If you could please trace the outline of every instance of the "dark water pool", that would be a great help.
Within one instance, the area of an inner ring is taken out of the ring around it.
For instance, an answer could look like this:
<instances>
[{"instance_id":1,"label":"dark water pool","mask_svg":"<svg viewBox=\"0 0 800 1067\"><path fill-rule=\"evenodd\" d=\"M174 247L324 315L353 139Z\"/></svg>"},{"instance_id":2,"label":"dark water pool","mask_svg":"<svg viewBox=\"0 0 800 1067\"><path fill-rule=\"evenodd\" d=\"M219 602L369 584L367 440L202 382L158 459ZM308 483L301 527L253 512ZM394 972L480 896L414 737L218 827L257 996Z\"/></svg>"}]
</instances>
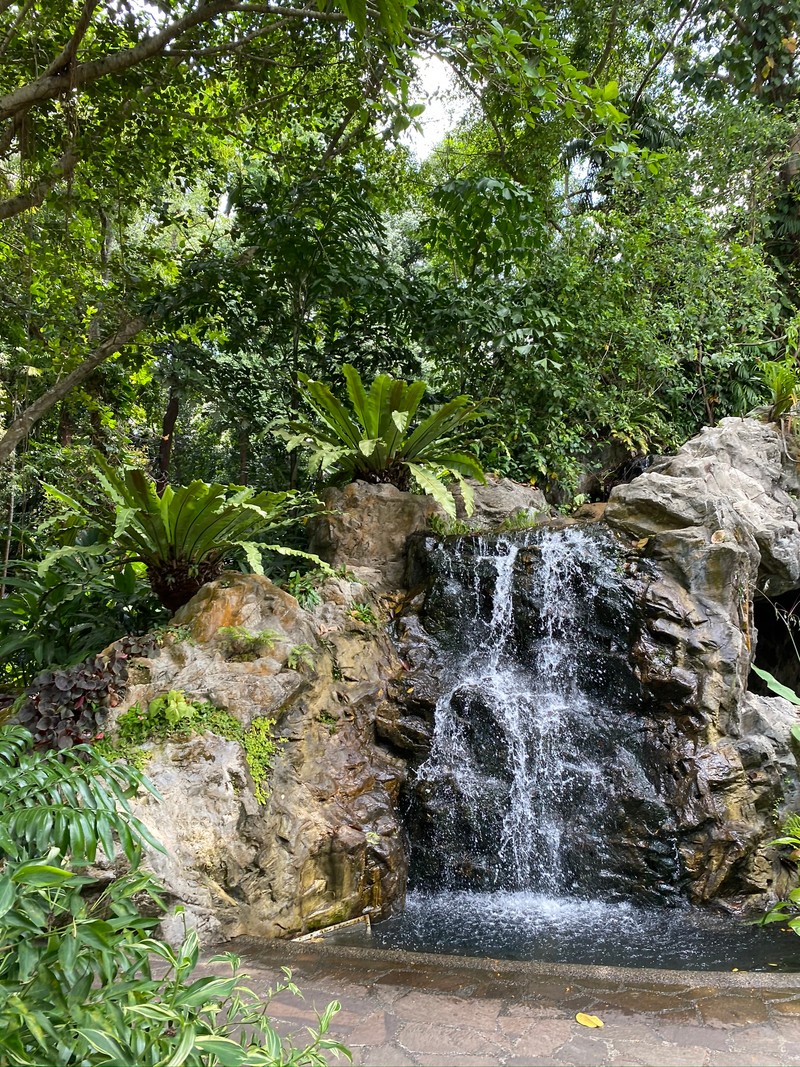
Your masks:
<instances>
[{"instance_id":1,"label":"dark water pool","mask_svg":"<svg viewBox=\"0 0 800 1067\"><path fill-rule=\"evenodd\" d=\"M691 908L646 908L624 903L607 903L550 897L523 892L409 893L405 914L375 925L368 936L360 926L326 935L332 943L364 946L367 936L374 947L515 960L697 970L800 971L800 937L777 923L764 927L750 925L712 911Z\"/></svg>"}]
</instances>

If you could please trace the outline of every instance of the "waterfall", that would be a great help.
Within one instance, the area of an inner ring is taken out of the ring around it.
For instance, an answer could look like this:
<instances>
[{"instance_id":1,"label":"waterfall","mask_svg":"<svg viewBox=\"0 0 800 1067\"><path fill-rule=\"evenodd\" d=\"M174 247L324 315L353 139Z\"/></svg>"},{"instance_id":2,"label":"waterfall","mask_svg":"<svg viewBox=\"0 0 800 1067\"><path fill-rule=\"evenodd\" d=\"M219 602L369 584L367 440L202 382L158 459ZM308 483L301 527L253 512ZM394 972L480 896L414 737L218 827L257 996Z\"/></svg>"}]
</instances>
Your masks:
<instances>
[{"instance_id":1,"label":"waterfall","mask_svg":"<svg viewBox=\"0 0 800 1067\"><path fill-rule=\"evenodd\" d=\"M436 636L446 650L447 674L437 703L431 753L416 772L416 796L425 813L417 818L418 834L412 833L412 877L428 888L525 890L555 896L622 890L632 896L672 892L669 867L674 864L674 848L661 840L666 814L641 759L642 722L636 715L636 682L627 663L627 641L618 552L609 538L574 526L490 538L460 538L439 548L428 614L437 620ZM641 836L647 837L649 819L653 841L631 843L632 803Z\"/></svg>"}]
</instances>

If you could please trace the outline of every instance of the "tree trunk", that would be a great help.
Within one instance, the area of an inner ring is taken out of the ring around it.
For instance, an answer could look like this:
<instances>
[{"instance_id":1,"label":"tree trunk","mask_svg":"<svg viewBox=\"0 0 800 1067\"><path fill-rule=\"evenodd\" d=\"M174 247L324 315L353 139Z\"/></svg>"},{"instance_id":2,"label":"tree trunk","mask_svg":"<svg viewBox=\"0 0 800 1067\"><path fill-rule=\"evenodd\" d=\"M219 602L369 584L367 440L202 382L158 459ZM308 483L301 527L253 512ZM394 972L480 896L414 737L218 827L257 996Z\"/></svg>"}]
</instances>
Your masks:
<instances>
[{"instance_id":1,"label":"tree trunk","mask_svg":"<svg viewBox=\"0 0 800 1067\"><path fill-rule=\"evenodd\" d=\"M84 382L92 373L99 366L145 329L150 320L142 315L127 322L114 334L97 347L83 363L49 389L12 422L0 440L0 465L7 461L21 441L28 435L35 424L52 410L54 406L68 395L71 390Z\"/></svg>"},{"instance_id":2,"label":"tree trunk","mask_svg":"<svg viewBox=\"0 0 800 1067\"><path fill-rule=\"evenodd\" d=\"M241 422L239 429L238 437L239 459L239 484L243 486L248 486L249 470L249 424L245 422Z\"/></svg>"},{"instance_id":3,"label":"tree trunk","mask_svg":"<svg viewBox=\"0 0 800 1067\"><path fill-rule=\"evenodd\" d=\"M60 406L58 429L58 437L59 445L65 448L71 446L73 439L73 430L70 410L66 402L62 402Z\"/></svg>"},{"instance_id":4,"label":"tree trunk","mask_svg":"<svg viewBox=\"0 0 800 1067\"><path fill-rule=\"evenodd\" d=\"M157 492L161 497L168 482L172 448L174 437L174 432L179 412L180 397L176 387L173 383L170 387L168 403L162 423L162 428L157 465L157 473L155 481Z\"/></svg>"}]
</instances>

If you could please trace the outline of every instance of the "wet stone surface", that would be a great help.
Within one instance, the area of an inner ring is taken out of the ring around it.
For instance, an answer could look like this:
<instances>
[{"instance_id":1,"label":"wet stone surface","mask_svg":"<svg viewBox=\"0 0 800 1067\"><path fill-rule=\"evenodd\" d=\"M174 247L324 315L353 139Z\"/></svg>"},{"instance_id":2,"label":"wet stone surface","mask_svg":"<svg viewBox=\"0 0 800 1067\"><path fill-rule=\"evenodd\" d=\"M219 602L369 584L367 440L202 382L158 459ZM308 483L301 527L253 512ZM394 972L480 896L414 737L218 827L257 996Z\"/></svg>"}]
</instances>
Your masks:
<instances>
[{"instance_id":1,"label":"wet stone surface","mask_svg":"<svg viewBox=\"0 0 800 1067\"><path fill-rule=\"evenodd\" d=\"M739 1065L800 1065L800 975L706 972L702 974L533 964L339 948L313 943L302 944L241 939L226 946L242 957L250 988L263 993L279 978L281 966L290 966L304 1000L282 994L273 1000L269 1014L283 1034L294 1034L296 1044L305 1044L305 1026L311 1026L330 1000L339 1000L343 1010L334 1018L330 1034L352 1050L354 1064L374 1067L437 1065L588 1067L735 1067ZM587 1029L574 1020L577 1011L597 1015L604 1021L603 1029ZM205 964L206 973L217 973L219 965Z\"/></svg>"}]
</instances>

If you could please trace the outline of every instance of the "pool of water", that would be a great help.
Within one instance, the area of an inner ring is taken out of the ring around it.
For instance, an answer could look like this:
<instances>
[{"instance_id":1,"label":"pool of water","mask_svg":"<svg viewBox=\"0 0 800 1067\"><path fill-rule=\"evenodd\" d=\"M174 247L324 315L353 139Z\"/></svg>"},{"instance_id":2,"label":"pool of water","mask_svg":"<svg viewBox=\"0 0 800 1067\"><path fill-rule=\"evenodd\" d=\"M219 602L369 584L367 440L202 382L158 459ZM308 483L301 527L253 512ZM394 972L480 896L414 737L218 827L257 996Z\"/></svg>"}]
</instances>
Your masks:
<instances>
[{"instance_id":1,"label":"pool of water","mask_svg":"<svg viewBox=\"0 0 800 1067\"><path fill-rule=\"evenodd\" d=\"M373 926L370 936L360 927L342 930L325 936L331 943L458 955L529 961L701 970L800 971L800 938L778 922L761 928L715 912L694 908L647 908L625 903L611 903L545 896L523 892L445 892L441 893L409 893L405 913Z\"/></svg>"}]
</instances>

